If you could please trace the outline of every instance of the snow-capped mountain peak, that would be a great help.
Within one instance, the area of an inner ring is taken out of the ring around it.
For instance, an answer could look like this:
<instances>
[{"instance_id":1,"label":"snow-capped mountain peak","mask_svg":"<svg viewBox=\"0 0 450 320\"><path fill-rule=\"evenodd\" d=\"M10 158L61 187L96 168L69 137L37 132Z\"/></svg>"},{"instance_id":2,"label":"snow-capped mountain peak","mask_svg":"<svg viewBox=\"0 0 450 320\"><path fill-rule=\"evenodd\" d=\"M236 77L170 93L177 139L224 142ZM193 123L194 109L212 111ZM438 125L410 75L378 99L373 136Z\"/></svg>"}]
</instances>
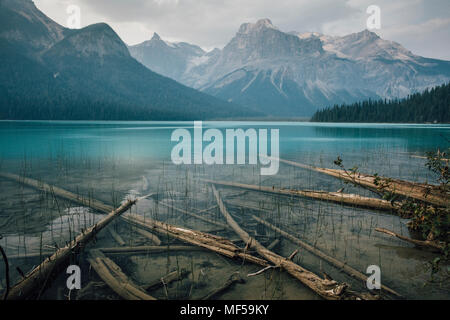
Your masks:
<instances>
[{"instance_id":1,"label":"snow-capped mountain peak","mask_svg":"<svg viewBox=\"0 0 450 320\"><path fill-rule=\"evenodd\" d=\"M384 40L374 32L367 30L343 36L330 36L314 32L284 32L274 26L269 19L261 19L254 23L244 23L226 46L221 50L217 49L209 53L178 48L178 51L154 48L146 53L138 50L130 49L133 56L156 72L160 72L190 86L229 101L235 102L272 115L294 116L308 116L319 108L335 104L348 103L371 98L401 98L413 93L450 81L450 62L424 58L415 55L396 42ZM175 60L168 59L177 56Z\"/></svg>"}]
</instances>

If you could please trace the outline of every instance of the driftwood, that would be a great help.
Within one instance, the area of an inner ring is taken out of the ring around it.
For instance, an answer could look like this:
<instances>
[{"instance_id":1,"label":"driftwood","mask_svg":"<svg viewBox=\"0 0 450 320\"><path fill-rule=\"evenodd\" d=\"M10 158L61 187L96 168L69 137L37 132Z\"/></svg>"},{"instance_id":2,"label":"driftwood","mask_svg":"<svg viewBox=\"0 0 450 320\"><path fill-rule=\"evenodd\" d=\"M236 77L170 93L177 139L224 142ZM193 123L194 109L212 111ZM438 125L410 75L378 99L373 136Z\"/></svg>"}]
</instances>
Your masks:
<instances>
[{"instance_id":1,"label":"driftwood","mask_svg":"<svg viewBox=\"0 0 450 320\"><path fill-rule=\"evenodd\" d=\"M264 266L268 265L267 261L253 256L245 252L230 241L228 239L214 235L206 233L185 228L178 227L134 214L127 214L122 218L138 225L143 228L147 228L152 232L171 237L187 243L207 249L233 259L238 258L253 263Z\"/></svg>"},{"instance_id":2,"label":"driftwood","mask_svg":"<svg viewBox=\"0 0 450 320\"><path fill-rule=\"evenodd\" d=\"M202 298L200 299L203 300L209 300L215 298L220 294L227 290L236 283L241 283L241 284L245 283L245 280L240 277L239 272L237 272L232 274L226 282L220 287L214 290Z\"/></svg>"},{"instance_id":3,"label":"driftwood","mask_svg":"<svg viewBox=\"0 0 450 320\"><path fill-rule=\"evenodd\" d=\"M213 192L220 210L227 222L233 229L249 247L254 249L263 257L272 262L275 266L279 266L312 290L325 299L329 300L352 299L371 299L371 295L360 295L347 290L348 285L344 283L341 284L333 280L322 279L315 274L287 259L274 253L263 246L256 240L252 238L239 226L228 212L216 189L212 183Z\"/></svg>"},{"instance_id":4,"label":"driftwood","mask_svg":"<svg viewBox=\"0 0 450 320\"><path fill-rule=\"evenodd\" d=\"M149 295L142 289L138 286L124 274L120 267L98 250L91 250L89 256L88 260L92 267L104 282L115 292L124 299L129 300L156 300L155 298Z\"/></svg>"},{"instance_id":5,"label":"driftwood","mask_svg":"<svg viewBox=\"0 0 450 320\"><path fill-rule=\"evenodd\" d=\"M4 178L13 181L17 182L47 193L53 194L59 197L81 205L92 208L96 210L104 213L108 213L112 211L112 207L105 204L98 200L85 198L81 196L63 189L44 183L40 181L13 174L0 172L0 178Z\"/></svg>"},{"instance_id":6,"label":"driftwood","mask_svg":"<svg viewBox=\"0 0 450 320\"><path fill-rule=\"evenodd\" d=\"M229 226L220 222L212 220L202 216L187 211L176 207L172 205L161 202L158 202L159 205L162 205L168 208L170 208L176 211L185 215L187 215L197 219L220 227L227 230L231 229L229 227Z\"/></svg>"},{"instance_id":7,"label":"driftwood","mask_svg":"<svg viewBox=\"0 0 450 320\"><path fill-rule=\"evenodd\" d=\"M352 173L344 170L320 168L282 159L278 161L294 166L311 170L332 176L342 180L354 183L379 193L380 187L375 183L376 179L385 185L384 190L399 195L415 199L438 206L447 207L450 205L450 195L441 192L437 186L423 183L416 183L397 179L393 179L382 177L378 177L371 175L360 173Z\"/></svg>"},{"instance_id":8,"label":"driftwood","mask_svg":"<svg viewBox=\"0 0 450 320\"><path fill-rule=\"evenodd\" d=\"M176 226L150 219L134 214L128 214L121 217L126 221L136 224L152 232L156 232L163 235L168 236L199 247L207 249L233 259L240 259L266 267L268 264L266 260L255 257L245 252L227 239L217 236ZM87 206L104 213L110 212L112 207L97 200L86 199L62 189L31 179L11 174L0 173L0 177L4 177L39 190L51 190L55 196L62 197L75 203Z\"/></svg>"},{"instance_id":9,"label":"driftwood","mask_svg":"<svg viewBox=\"0 0 450 320\"><path fill-rule=\"evenodd\" d=\"M401 235L389 230L381 228L376 228L375 231L387 234L413 244L417 245L417 246L430 248L436 250L443 251L447 245L443 242L435 241L430 241L428 240L424 241L412 239Z\"/></svg>"},{"instance_id":10,"label":"driftwood","mask_svg":"<svg viewBox=\"0 0 450 320\"><path fill-rule=\"evenodd\" d=\"M270 187L253 185L231 182L207 180L202 180L217 185L233 187L275 194L293 196L299 196L322 200L329 201L341 204L373 209L387 211L396 210L400 208L399 206L388 201L380 199L365 197L353 194L347 194L336 192L315 191L284 189L274 187Z\"/></svg>"},{"instance_id":11,"label":"driftwood","mask_svg":"<svg viewBox=\"0 0 450 320\"><path fill-rule=\"evenodd\" d=\"M25 276L27 277L20 281L14 286L11 289L7 298L12 300L15 299L25 299L31 295L37 288L41 289L54 270L59 266L65 263L73 252L84 247L95 235L117 217L132 207L136 202L136 200L129 200L118 208L112 211L97 223L80 234L65 247L57 250L52 256L46 259L38 266Z\"/></svg>"},{"instance_id":12,"label":"driftwood","mask_svg":"<svg viewBox=\"0 0 450 320\"><path fill-rule=\"evenodd\" d=\"M262 224L266 226L290 241L295 244L296 244L322 259L353 277L354 277L363 281L367 281L367 276L360 272L343 262L342 262L335 258L328 255L316 248L284 231L279 228L260 218L253 215L252 218ZM401 296L400 294L386 286L382 284L382 289L388 292L397 296Z\"/></svg>"},{"instance_id":13,"label":"driftwood","mask_svg":"<svg viewBox=\"0 0 450 320\"><path fill-rule=\"evenodd\" d=\"M171 282L178 281L184 279L188 274L189 276L190 272L184 269L179 270L181 271L174 271L159 279L154 281L147 285L143 287L145 290L150 291L148 290L153 290L171 283Z\"/></svg>"}]
</instances>

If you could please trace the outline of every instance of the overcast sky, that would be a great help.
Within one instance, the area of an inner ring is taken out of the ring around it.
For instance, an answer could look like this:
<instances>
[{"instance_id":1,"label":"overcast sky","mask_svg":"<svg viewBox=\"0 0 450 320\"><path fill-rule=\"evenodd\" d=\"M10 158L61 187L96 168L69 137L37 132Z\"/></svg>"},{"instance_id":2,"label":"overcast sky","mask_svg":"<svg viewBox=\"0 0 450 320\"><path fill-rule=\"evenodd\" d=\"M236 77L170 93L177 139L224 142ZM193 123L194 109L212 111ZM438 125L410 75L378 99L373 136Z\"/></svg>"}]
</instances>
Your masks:
<instances>
[{"instance_id":1,"label":"overcast sky","mask_svg":"<svg viewBox=\"0 0 450 320\"><path fill-rule=\"evenodd\" d=\"M136 44L150 39L155 31L165 40L174 41L184 41L199 45L208 50L217 47L222 48L234 35L243 22L254 22L261 18L268 18L283 31L318 32L330 35L344 35L366 29L366 21L369 16L366 12L369 5L378 5L381 10L381 29L376 31L382 38L399 42L414 53L428 57L450 60L450 0L289 0L33 0L38 8L60 24L66 26L68 17L66 10L69 5L78 5L81 10L81 27L98 22L107 22L127 44Z\"/></svg>"}]
</instances>

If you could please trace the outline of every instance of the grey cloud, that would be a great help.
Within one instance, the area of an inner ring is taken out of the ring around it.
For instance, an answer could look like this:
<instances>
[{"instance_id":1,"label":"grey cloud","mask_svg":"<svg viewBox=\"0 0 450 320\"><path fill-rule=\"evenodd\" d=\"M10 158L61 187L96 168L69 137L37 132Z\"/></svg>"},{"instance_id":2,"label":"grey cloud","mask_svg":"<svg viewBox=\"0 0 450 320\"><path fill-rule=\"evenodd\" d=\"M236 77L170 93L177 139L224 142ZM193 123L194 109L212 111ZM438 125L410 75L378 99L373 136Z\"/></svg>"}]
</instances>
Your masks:
<instances>
[{"instance_id":1,"label":"grey cloud","mask_svg":"<svg viewBox=\"0 0 450 320\"><path fill-rule=\"evenodd\" d=\"M450 26L446 21L450 6L450 1L446 0L363 0L277 0L105 0L35 0L36 4L46 13L59 22L64 21L65 13L61 11L62 5L69 2L81 6L85 23L90 23L102 21L109 23L127 43L134 44L149 39L152 32L158 32L163 38L194 43L207 48L222 47L232 38L241 24L245 22L253 22L260 18L269 18L283 31L308 31L323 32L339 35L364 30L367 17L366 8L373 3L381 7L382 29L377 32L384 38L398 42L415 53L427 56L450 59L450 45L448 44L450 36Z\"/></svg>"}]
</instances>

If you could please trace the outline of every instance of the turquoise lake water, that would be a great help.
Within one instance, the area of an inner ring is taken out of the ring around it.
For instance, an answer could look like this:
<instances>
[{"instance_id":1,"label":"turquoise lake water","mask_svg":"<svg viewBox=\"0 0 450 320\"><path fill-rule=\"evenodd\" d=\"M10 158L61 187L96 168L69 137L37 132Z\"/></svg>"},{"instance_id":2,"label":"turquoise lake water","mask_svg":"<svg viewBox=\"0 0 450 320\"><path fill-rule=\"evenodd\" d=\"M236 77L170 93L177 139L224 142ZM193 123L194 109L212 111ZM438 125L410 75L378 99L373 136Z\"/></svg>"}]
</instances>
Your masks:
<instances>
[{"instance_id":1,"label":"turquoise lake water","mask_svg":"<svg viewBox=\"0 0 450 320\"><path fill-rule=\"evenodd\" d=\"M158 203L169 202L179 208L202 212L209 218L224 221L218 209L208 210L216 204L209 185L200 180L205 178L284 188L336 191L345 187L345 192L369 196L376 196L367 190L348 185L334 178L281 163L277 175L261 177L258 165L174 165L171 161L171 150L177 143L171 141L172 131L183 127L193 134L193 122L87 122L1 121L0 126L0 170L29 176L60 187L98 199L110 204L116 204L130 195L139 196L153 193L158 195L139 202L135 211L156 219L206 232L213 232L211 226L191 219L186 219ZM411 237L406 225L407 220L389 214L308 199L287 197L221 187L220 192L228 208L243 228L267 245L277 236L254 222L251 215L256 214L272 221L296 236L364 272L369 265L381 265L384 283L410 298L449 299L450 284L430 281L428 262L436 258L435 254L421 251L399 240L375 233L373 229L380 226ZM335 169L333 162L339 155L347 168L358 167L360 171L413 181L434 183L436 178L426 167L426 152L450 148L450 125L368 124L321 124L302 122L203 122L203 130L214 128L224 133L226 129L279 129L280 158L306 164ZM0 245L13 255L40 251L43 243L49 247L67 240L67 232L79 229L80 225L71 225L74 216L86 215L85 208L60 207L58 203L45 198L33 190L21 187L15 183L0 179L0 236ZM285 275L281 275L282 290L276 287L274 296L266 290L267 279L255 277L245 289L231 291L225 298L236 299L274 298L279 299L313 299L317 297ZM319 275L324 270L335 279L349 283L357 290L362 285L304 251L294 260ZM297 247L284 240L275 252L288 257ZM137 261L128 264L133 275L145 277L144 271L136 267ZM229 232L217 233L233 240L237 236ZM88 225L99 217L89 212ZM39 261L28 261L29 268ZM164 271L164 259L159 267ZM229 265L224 271L231 272Z\"/></svg>"},{"instance_id":2,"label":"turquoise lake water","mask_svg":"<svg viewBox=\"0 0 450 320\"><path fill-rule=\"evenodd\" d=\"M121 157L128 157L132 155L137 158L142 157L169 160L171 147L175 144L170 141L171 132L178 128L187 128L192 130L193 122L44 122L34 121L18 122L1 121L0 126L0 135L1 157L6 158L20 158L26 155L30 157L45 157L54 152L63 150L67 152L82 153L93 157L108 153ZM450 125L367 124L324 124L301 122L294 123L286 122L204 122L204 129L215 128L221 129L230 128L269 128L280 129L280 147L281 157L289 157L297 153L310 152L342 153L359 150L372 151L380 148L397 152L421 153L438 148L449 147Z\"/></svg>"}]
</instances>

